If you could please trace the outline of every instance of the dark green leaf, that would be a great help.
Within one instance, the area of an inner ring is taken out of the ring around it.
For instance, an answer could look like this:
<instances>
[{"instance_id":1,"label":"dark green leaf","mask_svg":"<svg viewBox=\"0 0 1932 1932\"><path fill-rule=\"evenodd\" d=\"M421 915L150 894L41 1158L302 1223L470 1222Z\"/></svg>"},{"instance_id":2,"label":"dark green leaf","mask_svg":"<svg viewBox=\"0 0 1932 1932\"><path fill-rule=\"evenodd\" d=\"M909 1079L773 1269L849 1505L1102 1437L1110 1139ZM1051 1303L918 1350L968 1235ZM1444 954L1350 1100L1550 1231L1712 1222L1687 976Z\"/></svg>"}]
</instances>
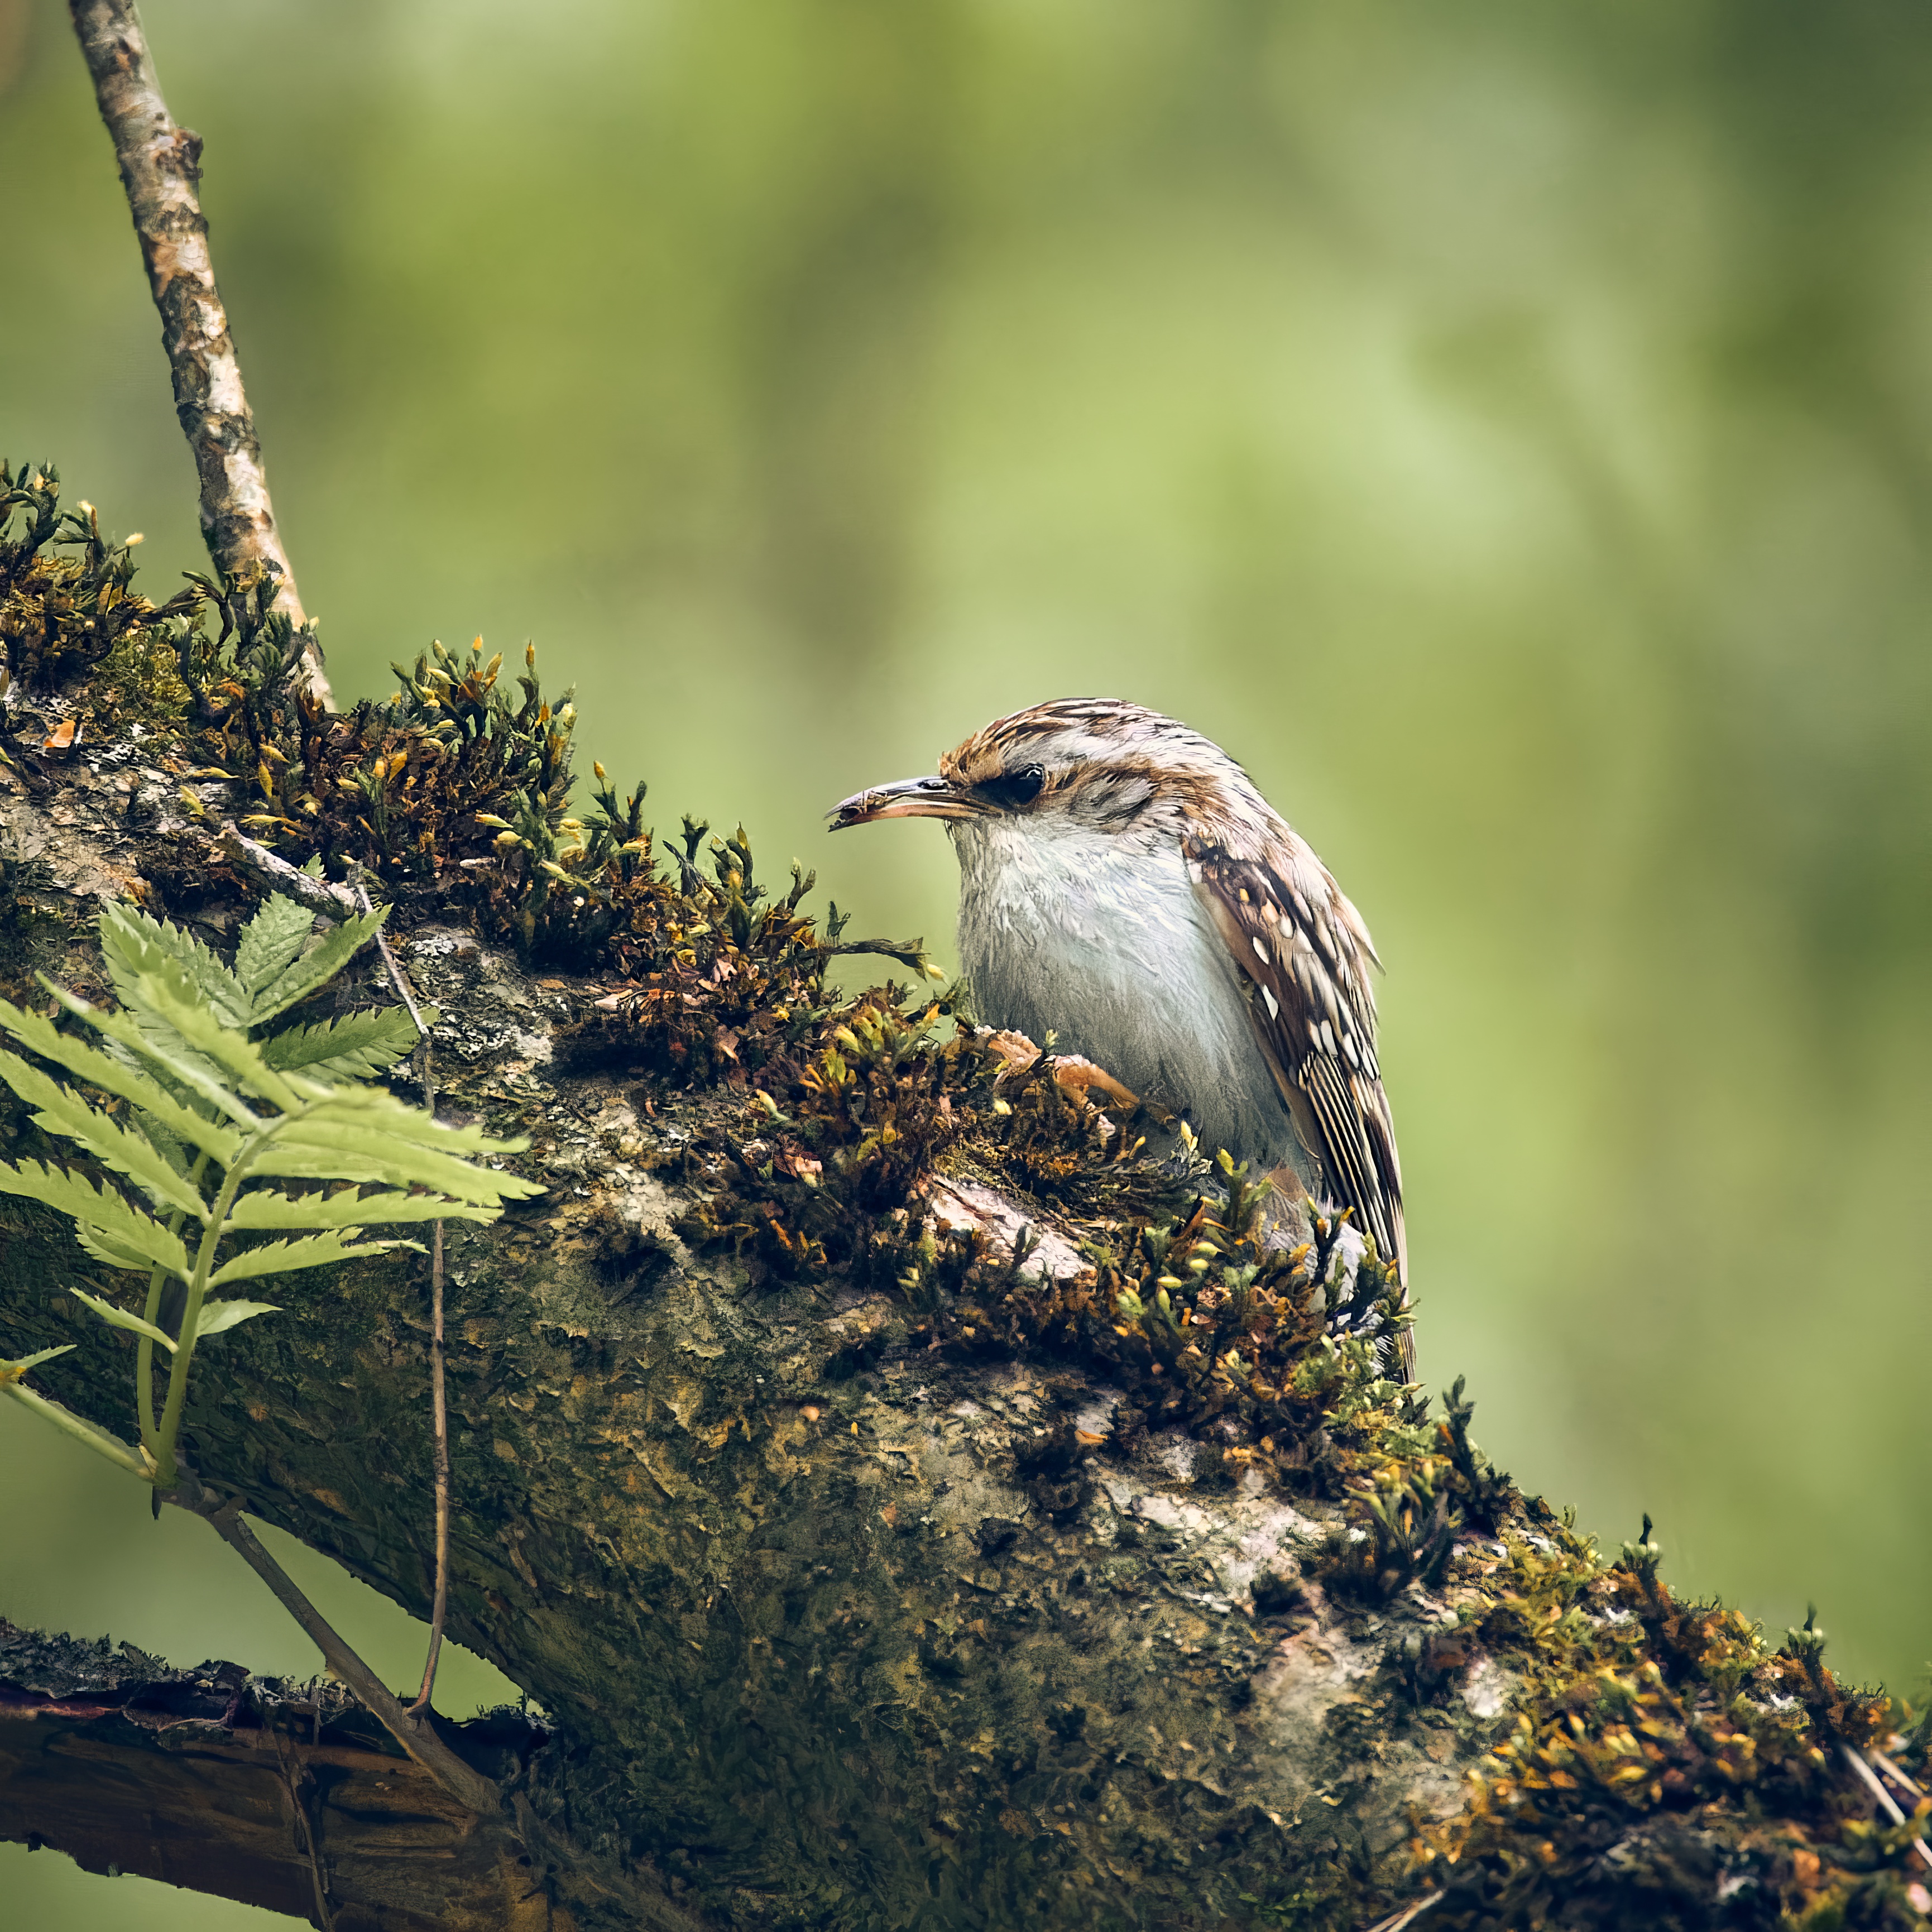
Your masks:
<instances>
[{"instance_id":1,"label":"dark green leaf","mask_svg":"<svg viewBox=\"0 0 1932 1932\"><path fill-rule=\"evenodd\" d=\"M314 913L299 902L279 894L270 894L242 930L236 950L235 974L251 1007L268 992L296 960L315 923Z\"/></svg>"},{"instance_id":2,"label":"dark green leaf","mask_svg":"<svg viewBox=\"0 0 1932 1932\"><path fill-rule=\"evenodd\" d=\"M358 951L373 939L387 917L387 907L346 920L332 928L314 950L296 962L253 1002L248 1015L250 1023L258 1024L295 1004L334 977Z\"/></svg>"},{"instance_id":3,"label":"dark green leaf","mask_svg":"<svg viewBox=\"0 0 1932 1932\"><path fill-rule=\"evenodd\" d=\"M264 1059L277 1070L301 1070L314 1078L332 1080L366 1078L385 1070L412 1052L418 1038L406 1010L398 1007L348 1016L338 1020L306 1027L291 1027L259 1042Z\"/></svg>"}]
</instances>

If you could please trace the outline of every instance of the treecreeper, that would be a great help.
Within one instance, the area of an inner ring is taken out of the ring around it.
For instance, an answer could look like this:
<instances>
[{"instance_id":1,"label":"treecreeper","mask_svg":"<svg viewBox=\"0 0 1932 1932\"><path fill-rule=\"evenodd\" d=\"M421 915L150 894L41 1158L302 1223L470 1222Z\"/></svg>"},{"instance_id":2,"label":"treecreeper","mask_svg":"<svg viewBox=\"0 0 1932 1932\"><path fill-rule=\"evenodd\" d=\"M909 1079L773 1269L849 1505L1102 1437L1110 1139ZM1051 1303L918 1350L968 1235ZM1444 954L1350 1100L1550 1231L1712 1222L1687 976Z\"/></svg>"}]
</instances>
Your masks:
<instances>
[{"instance_id":1,"label":"treecreeper","mask_svg":"<svg viewBox=\"0 0 1932 1932\"><path fill-rule=\"evenodd\" d=\"M1084 1056L1144 1102L1185 1117L1202 1143L1268 1172L1283 1200L1342 1210L1408 1286L1399 1157L1376 1048L1376 1012L1368 969L1381 964L1364 920L1316 854L1220 746L1176 720L1120 700L1084 698L1045 703L988 723L940 758L938 774L868 788L832 808L834 830L895 817L929 816L944 821L959 863L958 951L980 1019ZM1412 1332L1405 1328L1396 1342L1405 1379L1414 1375Z\"/></svg>"}]
</instances>

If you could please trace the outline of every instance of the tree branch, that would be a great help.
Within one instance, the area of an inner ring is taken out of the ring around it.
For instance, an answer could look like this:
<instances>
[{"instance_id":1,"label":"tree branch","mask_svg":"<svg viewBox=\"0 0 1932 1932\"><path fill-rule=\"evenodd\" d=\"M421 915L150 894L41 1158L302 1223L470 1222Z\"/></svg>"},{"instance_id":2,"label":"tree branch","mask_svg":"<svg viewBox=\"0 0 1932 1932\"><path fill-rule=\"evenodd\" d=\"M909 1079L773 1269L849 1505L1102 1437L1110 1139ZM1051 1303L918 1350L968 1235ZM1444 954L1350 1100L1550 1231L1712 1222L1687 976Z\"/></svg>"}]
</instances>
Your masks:
<instances>
[{"instance_id":1,"label":"tree branch","mask_svg":"<svg viewBox=\"0 0 1932 1932\"><path fill-rule=\"evenodd\" d=\"M226 576L258 566L279 578L279 603L299 630L308 623L275 522L258 440L209 252L207 224L198 202L201 137L174 123L161 94L133 0L70 0L70 10L115 152L163 329L178 418L197 465L201 530L212 560ZM310 690L325 706L332 702L319 645L310 630L304 641L304 662Z\"/></svg>"}]
</instances>

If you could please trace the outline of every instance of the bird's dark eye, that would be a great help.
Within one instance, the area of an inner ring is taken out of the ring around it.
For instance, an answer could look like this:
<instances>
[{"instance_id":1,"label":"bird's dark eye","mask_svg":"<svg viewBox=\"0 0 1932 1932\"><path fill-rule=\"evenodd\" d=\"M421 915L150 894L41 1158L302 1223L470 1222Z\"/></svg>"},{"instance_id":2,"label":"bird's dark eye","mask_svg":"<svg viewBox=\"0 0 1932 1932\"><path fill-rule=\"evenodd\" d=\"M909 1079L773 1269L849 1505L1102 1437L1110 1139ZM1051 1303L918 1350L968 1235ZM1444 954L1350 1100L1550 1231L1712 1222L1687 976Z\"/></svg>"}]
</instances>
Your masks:
<instances>
[{"instance_id":1,"label":"bird's dark eye","mask_svg":"<svg viewBox=\"0 0 1932 1932\"><path fill-rule=\"evenodd\" d=\"M1043 768L1037 764L1028 764L1012 769L982 782L976 789L996 806L1005 809L1017 809L1029 803L1041 792L1046 780Z\"/></svg>"}]
</instances>

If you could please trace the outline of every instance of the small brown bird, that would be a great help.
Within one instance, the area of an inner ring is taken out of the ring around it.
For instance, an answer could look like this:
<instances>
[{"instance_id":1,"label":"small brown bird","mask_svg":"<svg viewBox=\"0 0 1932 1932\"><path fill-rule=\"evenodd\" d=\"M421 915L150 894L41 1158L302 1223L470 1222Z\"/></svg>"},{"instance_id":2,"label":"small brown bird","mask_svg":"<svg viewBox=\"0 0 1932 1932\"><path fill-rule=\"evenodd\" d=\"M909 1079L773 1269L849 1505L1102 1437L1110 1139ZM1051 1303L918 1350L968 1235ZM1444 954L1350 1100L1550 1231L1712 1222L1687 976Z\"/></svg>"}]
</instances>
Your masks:
<instances>
[{"instance_id":1,"label":"small brown bird","mask_svg":"<svg viewBox=\"0 0 1932 1932\"><path fill-rule=\"evenodd\" d=\"M1398 1154L1375 1049L1376 1016L1367 968L1379 964L1365 923L1316 856L1220 748L1178 722L1122 700L1058 700L994 721L940 759L940 772L858 792L833 808L834 830L892 817L927 815L945 820L961 867L958 948L980 1018L1086 1055L1144 1098L1186 1114L1203 1144L1272 1171L1286 1167L1315 1200L1354 1208L1353 1224L1408 1276ZM1412 1345L1404 1334L1402 1365L1412 1368Z\"/></svg>"}]
</instances>

